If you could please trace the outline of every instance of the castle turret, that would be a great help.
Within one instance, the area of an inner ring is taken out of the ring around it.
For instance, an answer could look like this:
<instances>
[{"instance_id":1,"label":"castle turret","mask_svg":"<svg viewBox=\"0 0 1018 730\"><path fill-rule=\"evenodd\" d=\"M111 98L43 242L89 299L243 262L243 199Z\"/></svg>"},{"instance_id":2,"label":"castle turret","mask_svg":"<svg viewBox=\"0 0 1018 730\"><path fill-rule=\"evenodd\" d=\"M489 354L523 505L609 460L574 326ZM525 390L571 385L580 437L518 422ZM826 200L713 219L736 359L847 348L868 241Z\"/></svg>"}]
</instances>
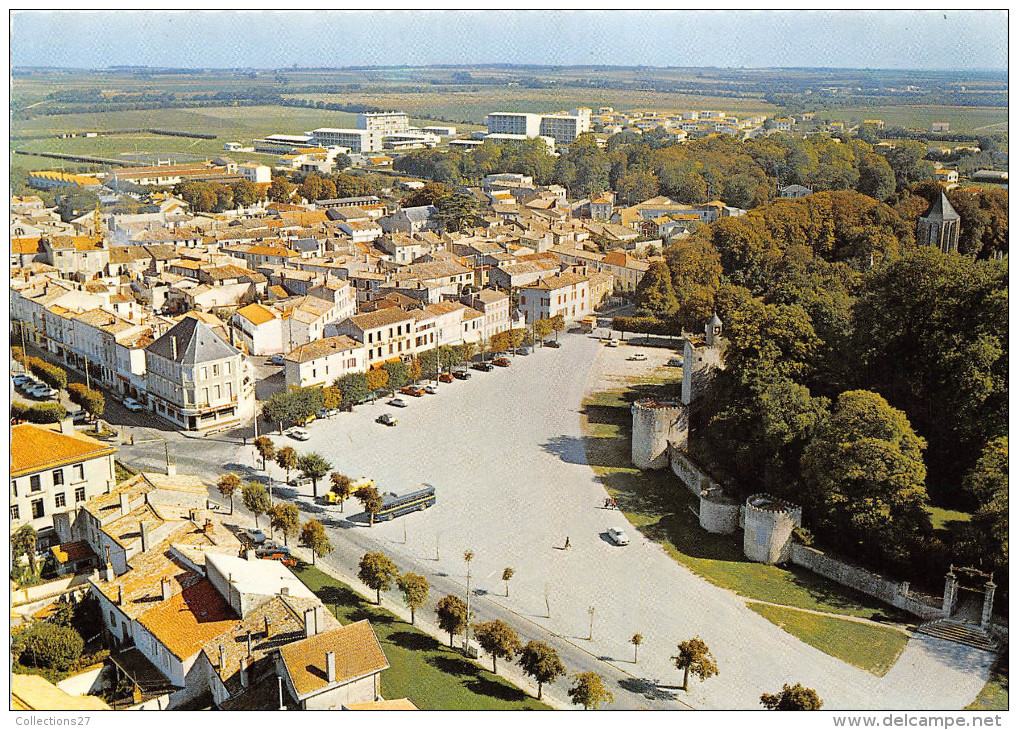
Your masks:
<instances>
[{"instance_id":1,"label":"castle turret","mask_svg":"<svg viewBox=\"0 0 1018 730\"><path fill-rule=\"evenodd\" d=\"M716 369L723 369L722 340L722 320L715 314L704 324L705 337L691 337L687 339L684 347L682 391L681 398L683 404L688 406L702 395Z\"/></svg>"},{"instance_id":2,"label":"castle turret","mask_svg":"<svg viewBox=\"0 0 1018 730\"><path fill-rule=\"evenodd\" d=\"M669 440L675 437L685 442L688 429L687 409L674 402L645 399L634 402L632 408L632 429L631 452L633 464L640 469L660 469L667 468L669 464L668 448Z\"/></svg>"},{"instance_id":3,"label":"castle turret","mask_svg":"<svg viewBox=\"0 0 1018 730\"><path fill-rule=\"evenodd\" d=\"M744 553L749 560L769 564L779 564L788 561L791 548L793 530L801 525L802 510L800 506L789 503L765 493L751 495L746 501L744 517Z\"/></svg>"}]
</instances>

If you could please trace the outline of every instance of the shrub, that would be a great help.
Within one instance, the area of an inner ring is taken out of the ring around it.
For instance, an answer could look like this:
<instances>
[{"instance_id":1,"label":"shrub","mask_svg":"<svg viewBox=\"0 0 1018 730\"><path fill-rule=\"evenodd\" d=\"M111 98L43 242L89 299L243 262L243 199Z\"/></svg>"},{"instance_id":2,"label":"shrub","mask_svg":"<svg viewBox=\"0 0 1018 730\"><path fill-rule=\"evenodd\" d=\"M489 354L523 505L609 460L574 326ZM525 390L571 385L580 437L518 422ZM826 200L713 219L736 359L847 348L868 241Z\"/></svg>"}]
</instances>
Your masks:
<instances>
[{"instance_id":1,"label":"shrub","mask_svg":"<svg viewBox=\"0 0 1018 730\"><path fill-rule=\"evenodd\" d=\"M75 382L69 384L66 389L68 392L70 400L77 405L81 406L88 388L82 383Z\"/></svg>"},{"instance_id":2,"label":"shrub","mask_svg":"<svg viewBox=\"0 0 1018 730\"><path fill-rule=\"evenodd\" d=\"M32 423L44 424L57 423L67 417L67 409L62 405L55 402L47 402L33 405L28 407L24 415L24 419Z\"/></svg>"},{"instance_id":3,"label":"shrub","mask_svg":"<svg viewBox=\"0 0 1018 730\"><path fill-rule=\"evenodd\" d=\"M29 369L46 384L55 389L63 389L67 384L67 376L64 370L41 359L33 357L29 359L28 364Z\"/></svg>"},{"instance_id":4,"label":"shrub","mask_svg":"<svg viewBox=\"0 0 1018 730\"><path fill-rule=\"evenodd\" d=\"M27 413L31 405L18 401L12 401L11 406L11 418L12 422L20 422L26 420Z\"/></svg>"},{"instance_id":5,"label":"shrub","mask_svg":"<svg viewBox=\"0 0 1018 730\"><path fill-rule=\"evenodd\" d=\"M23 631L12 636L12 652L20 663L31 666L61 670L66 670L80 657L84 648L84 642L80 634L72 628L56 625L44 621L32 625Z\"/></svg>"}]
</instances>

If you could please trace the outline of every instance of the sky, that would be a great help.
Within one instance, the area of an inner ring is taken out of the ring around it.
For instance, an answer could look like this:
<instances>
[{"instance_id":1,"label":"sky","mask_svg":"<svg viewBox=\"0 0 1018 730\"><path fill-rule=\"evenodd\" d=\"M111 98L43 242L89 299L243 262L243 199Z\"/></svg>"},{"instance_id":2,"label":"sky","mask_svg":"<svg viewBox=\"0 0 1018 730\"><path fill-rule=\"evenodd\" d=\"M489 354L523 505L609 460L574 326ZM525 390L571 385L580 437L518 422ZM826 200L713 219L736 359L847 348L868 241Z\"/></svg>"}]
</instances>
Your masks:
<instances>
[{"instance_id":1,"label":"sky","mask_svg":"<svg viewBox=\"0 0 1018 730\"><path fill-rule=\"evenodd\" d=\"M15 12L11 22L12 65L100 68L112 65L140 65L201 68L319 66L365 66L502 63L553 65L596 65L708 67L808 67L963 70L1007 68L1007 14L1003 11L608 11L417 11L207 12L185 11Z\"/></svg>"}]
</instances>

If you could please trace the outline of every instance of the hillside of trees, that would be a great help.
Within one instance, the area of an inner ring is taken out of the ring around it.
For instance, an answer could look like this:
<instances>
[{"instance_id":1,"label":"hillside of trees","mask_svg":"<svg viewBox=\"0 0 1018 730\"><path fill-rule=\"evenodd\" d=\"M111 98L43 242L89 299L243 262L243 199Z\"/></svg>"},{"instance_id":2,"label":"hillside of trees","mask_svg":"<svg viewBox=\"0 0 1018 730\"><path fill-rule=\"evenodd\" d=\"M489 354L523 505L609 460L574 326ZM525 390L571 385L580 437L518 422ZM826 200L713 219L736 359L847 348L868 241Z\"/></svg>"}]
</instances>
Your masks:
<instances>
[{"instance_id":1,"label":"hillside of trees","mask_svg":"<svg viewBox=\"0 0 1018 730\"><path fill-rule=\"evenodd\" d=\"M970 255L948 254L914 244L914 224L940 186L918 184L881 202L857 192L835 191L765 205L740 218L721 219L665 250L665 261L654 266L637 291L640 315L651 317L668 332L697 331L715 310L725 323L726 369L718 374L695 419L690 451L716 476L746 494L763 490L805 505L804 521L822 545L875 567L937 588L949 563L975 565L1007 572L1007 261L989 257L993 251L1006 251L1007 193L948 193L962 217L962 239ZM950 531L932 529L930 505L973 513L971 522Z\"/></svg>"}]
</instances>

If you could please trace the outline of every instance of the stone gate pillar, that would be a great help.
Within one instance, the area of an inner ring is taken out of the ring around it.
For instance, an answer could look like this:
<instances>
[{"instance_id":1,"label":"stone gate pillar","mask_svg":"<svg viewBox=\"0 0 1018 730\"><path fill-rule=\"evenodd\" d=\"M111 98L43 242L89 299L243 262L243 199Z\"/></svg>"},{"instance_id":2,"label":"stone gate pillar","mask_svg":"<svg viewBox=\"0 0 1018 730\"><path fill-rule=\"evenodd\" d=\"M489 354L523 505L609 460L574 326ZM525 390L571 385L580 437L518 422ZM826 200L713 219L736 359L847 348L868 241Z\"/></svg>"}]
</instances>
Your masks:
<instances>
[{"instance_id":1,"label":"stone gate pillar","mask_svg":"<svg viewBox=\"0 0 1018 730\"><path fill-rule=\"evenodd\" d=\"M993 581L992 572L989 579L985 585L984 590L984 600L980 626L985 630L989 630L992 619L992 612L996 585Z\"/></svg>"},{"instance_id":2,"label":"stone gate pillar","mask_svg":"<svg viewBox=\"0 0 1018 730\"><path fill-rule=\"evenodd\" d=\"M945 618L949 618L953 610L957 592L957 579L953 569L953 563L946 576L942 609Z\"/></svg>"}]
</instances>

